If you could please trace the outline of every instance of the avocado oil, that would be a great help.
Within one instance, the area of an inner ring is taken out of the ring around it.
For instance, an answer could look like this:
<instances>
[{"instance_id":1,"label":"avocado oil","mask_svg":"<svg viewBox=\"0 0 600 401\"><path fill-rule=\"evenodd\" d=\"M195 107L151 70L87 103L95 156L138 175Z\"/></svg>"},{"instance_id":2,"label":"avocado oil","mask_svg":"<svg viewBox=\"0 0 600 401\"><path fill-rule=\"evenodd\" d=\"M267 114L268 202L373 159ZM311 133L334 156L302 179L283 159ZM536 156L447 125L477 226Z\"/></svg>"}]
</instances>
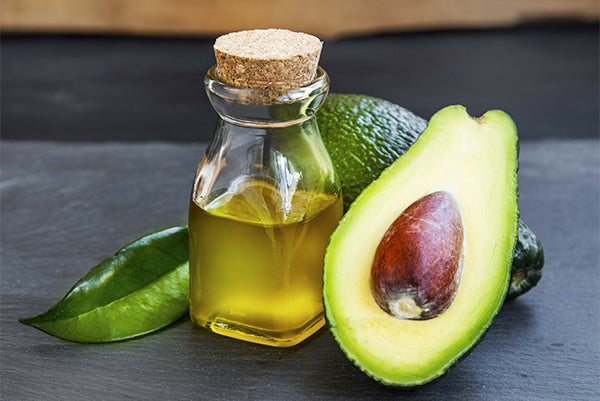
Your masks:
<instances>
[{"instance_id":1,"label":"avocado oil","mask_svg":"<svg viewBox=\"0 0 600 401\"><path fill-rule=\"evenodd\" d=\"M276 187L257 180L250 179L239 186L238 193L222 195L203 208L191 202L189 212L190 256L190 315L194 322L220 334L244 340L275 346L292 346L307 338L324 324L324 317L321 291L324 254L330 236L343 213L342 197L309 191L296 191L290 199L283 199Z\"/></svg>"}]
</instances>

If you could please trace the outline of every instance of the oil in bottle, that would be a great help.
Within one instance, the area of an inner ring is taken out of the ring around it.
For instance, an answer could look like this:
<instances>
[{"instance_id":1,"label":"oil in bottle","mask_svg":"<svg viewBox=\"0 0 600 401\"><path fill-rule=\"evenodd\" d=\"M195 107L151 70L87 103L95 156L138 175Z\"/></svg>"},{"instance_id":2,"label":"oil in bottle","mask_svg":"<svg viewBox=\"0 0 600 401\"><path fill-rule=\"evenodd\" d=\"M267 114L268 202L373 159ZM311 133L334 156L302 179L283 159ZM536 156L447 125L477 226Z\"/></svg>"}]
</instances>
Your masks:
<instances>
[{"instance_id":1,"label":"oil in bottle","mask_svg":"<svg viewBox=\"0 0 600 401\"><path fill-rule=\"evenodd\" d=\"M190 248L190 286L196 290L190 294L191 317L194 322L221 334L249 341L278 346L290 346L300 342L318 330L324 323L321 289L324 253L330 236L343 213L342 197L311 191L296 191L290 199L283 199L276 187L255 179L247 179L234 194L222 195L203 207L191 202L189 214Z\"/></svg>"}]
</instances>

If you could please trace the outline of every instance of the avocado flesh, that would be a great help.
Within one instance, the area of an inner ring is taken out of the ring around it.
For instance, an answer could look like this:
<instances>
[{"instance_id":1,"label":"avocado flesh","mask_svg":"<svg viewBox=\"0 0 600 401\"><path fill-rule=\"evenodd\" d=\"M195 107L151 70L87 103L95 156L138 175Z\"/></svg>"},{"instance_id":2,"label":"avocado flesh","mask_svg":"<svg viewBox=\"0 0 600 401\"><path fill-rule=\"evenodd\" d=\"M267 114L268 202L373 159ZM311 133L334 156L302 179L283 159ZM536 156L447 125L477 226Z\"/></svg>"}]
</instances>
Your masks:
<instances>
[{"instance_id":1,"label":"avocado flesh","mask_svg":"<svg viewBox=\"0 0 600 401\"><path fill-rule=\"evenodd\" d=\"M347 356L366 373L387 384L403 386L421 385L439 377L475 344L488 327L501 306L507 291L518 223L517 166L518 140L515 126L510 117L502 111L493 110L476 119L470 117L463 106L449 106L435 114L415 144L366 188L352 205L333 234L326 254L323 291L326 313L332 333ZM463 267L455 299L444 313L430 320L406 320L393 317L378 306L370 291L369 276L375 251L382 237L394 219L416 200L435 191L447 191L455 197L463 216L464 232Z\"/></svg>"},{"instance_id":2,"label":"avocado flesh","mask_svg":"<svg viewBox=\"0 0 600 401\"><path fill-rule=\"evenodd\" d=\"M339 94L331 93L316 115L321 135L340 181L343 194L345 211L362 190L378 177L382 171L409 149L427 125L427 121L398 105L383 99L357 94ZM511 283L507 297L507 301L521 296L537 284L541 278L544 261L543 247L533 231L520 219L519 234L514 251Z\"/></svg>"}]
</instances>

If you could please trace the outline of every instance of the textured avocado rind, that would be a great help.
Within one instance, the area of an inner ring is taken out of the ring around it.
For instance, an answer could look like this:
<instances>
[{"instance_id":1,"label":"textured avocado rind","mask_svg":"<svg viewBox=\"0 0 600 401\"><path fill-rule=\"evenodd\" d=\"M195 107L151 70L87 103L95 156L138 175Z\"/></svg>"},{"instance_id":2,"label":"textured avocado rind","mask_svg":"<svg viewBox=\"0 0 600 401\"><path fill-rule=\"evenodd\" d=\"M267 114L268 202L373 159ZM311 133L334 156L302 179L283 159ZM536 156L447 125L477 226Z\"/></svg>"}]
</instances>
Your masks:
<instances>
[{"instance_id":1,"label":"textured avocado rind","mask_svg":"<svg viewBox=\"0 0 600 401\"><path fill-rule=\"evenodd\" d=\"M520 219L519 224L518 238L515 245L513 261L511 269L511 281L506 299L507 301L512 300L527 292L539 282L542 276L542 269L544 265L544 252L540 241L530 228Z\"/></svg>"}]
</instances>

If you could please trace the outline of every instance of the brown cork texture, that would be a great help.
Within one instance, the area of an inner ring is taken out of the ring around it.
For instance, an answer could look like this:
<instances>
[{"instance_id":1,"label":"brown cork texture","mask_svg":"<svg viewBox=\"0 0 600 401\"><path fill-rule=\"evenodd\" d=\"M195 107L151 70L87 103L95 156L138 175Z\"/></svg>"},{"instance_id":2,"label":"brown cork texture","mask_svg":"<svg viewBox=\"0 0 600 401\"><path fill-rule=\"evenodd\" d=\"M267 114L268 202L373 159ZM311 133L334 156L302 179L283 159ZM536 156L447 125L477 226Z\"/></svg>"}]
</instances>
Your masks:
<instances>
[{"instance_id":1,"label":"brown cork texture","mask_svg":"<svg viewBox=\"0 0 600 401\"><path fill-rule=\"evenodd\" d=\"M308 34L279 29L265 29L234 32L217 38L214 46L214 50L221 79L228 84L239 87L265 89L291 89L301 87L310 83L315 76L322 47L322 42L316 37Z\"/></svg>"}]
</instances>

